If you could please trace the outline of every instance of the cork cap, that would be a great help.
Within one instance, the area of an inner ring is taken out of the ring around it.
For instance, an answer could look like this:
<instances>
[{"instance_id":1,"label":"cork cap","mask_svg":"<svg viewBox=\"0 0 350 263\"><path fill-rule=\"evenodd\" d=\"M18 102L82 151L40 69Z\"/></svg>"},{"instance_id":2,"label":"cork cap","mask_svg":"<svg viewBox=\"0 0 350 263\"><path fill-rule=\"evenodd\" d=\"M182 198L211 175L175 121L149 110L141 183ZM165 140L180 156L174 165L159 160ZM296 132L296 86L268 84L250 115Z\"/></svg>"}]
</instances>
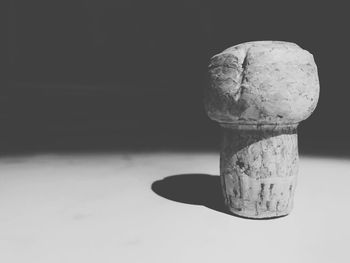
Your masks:
<instances>
[{"instance_id":1,"label":"cork cap","mask_svg":"<svg viewBox=\"0 0 350 263\"><path fill-rule=\"evenodd\" d=\"M312 54L293 43L277 41L259 41L240 44L229 48L211 58L209 66L209 77L210 84L206 91L205 98L205 107L210 118L221 123L246 124L290 124L297 123L309 117L316 107L319 95L319 83L317 69Z\"/></svg>"}]
</instances>

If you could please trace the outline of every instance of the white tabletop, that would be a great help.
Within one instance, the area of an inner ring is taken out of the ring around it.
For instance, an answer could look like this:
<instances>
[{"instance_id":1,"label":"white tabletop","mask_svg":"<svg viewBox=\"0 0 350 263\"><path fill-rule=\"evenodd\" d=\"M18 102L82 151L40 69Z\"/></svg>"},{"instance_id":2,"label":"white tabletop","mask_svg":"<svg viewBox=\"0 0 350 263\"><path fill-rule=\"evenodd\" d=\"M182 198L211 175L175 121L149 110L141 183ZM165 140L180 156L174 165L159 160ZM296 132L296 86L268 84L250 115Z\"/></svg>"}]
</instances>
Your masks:
<instances>
[{"instance_id":1,"label":"white tabletop","mask_svg":"<svg viewBox=\"0 0 350 263\"><path fill-rule=\"evenodd\" d=\"M350 160L345 158L301 157L300 170L294 210L289 216L272 220L248 220L223 213L214 199L218 193L216 176L219 171L219 155L215 152L179 152L173 153L160 152L156 153L100 154L44 154L33 156L0 157L0 262L8 263L15 262L27 263L76 262L202 262L270 262L350 262Z\"/></svg>"}]
</instances>

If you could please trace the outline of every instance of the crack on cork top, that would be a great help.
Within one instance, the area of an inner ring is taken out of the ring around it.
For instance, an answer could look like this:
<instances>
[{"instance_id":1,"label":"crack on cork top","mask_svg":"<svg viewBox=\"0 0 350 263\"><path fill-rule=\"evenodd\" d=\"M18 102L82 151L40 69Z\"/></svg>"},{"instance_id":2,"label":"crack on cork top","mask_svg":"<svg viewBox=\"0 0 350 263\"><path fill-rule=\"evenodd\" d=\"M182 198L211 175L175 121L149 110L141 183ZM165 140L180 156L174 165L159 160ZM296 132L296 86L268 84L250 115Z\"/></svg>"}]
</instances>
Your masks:
<instances>
[{"instance_id":1,"label":"crack on cork top","mask_svg":"<svg viewBox=\"0 0 350 263\"><path fill-rule=\"evenodd\" d=\"M319 94L319 83L317 73L317 68L311 53L294 43L279 41L255 41L239 44L224 50L211 58L209 66L209 74L210 84L206 90L205 97L205 107L210 118L221 123L266 124L282 124L297 123L309 117L317 105Z\"/></svg>"},{"instance_id":2,"label":"crack on cork top","mask_svg":"<svg viewBox=\"0 0 350 263\"><path fill-rule=\"evenodd\" d=\"M231 97L237 103L242 95L244 88L244 84L246 72L248 61L247 56L249 52L249 47L248 49L242 50L241 54L238 56L225 51L213 57L209 66L209 70L214 80L215 85L223 89L223 91L229 99Z\"/></svg>"},{"instance_id":3,"label":"crack on cork top","mask_svg":"<svg viewBox=\"0 0 350 263\"><path fill-rule=\"evenodd\" d=\"M241 66L242 70L240 77L240 82L239 87L237 92L234 96L235 101L237 102L240 98L244 89L244 85L243 85L245 78L246 70L248 62L247 57L247 51L244 58L244 59Z\"/></svg>"}]
</instances>

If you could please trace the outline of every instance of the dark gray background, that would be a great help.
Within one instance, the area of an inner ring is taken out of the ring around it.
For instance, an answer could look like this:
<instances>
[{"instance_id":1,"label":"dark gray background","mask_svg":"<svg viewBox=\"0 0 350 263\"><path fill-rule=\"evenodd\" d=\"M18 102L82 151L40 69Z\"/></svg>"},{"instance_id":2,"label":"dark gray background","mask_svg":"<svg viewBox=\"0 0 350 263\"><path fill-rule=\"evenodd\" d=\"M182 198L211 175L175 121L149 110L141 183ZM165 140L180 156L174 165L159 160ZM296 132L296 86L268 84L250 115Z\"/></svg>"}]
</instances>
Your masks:
<instances>
[{"instance_id":1,"label":"dark gray background","mask_svg":"<svg viewBox=\"0 0 350 263\"><path fill-rule=\"evenodd\" d=\"M300 149L302 153L317 154L349 154L349 95L348 78L349 74L348 8L332 0L332 4L323 1L254 1L201 1L83 0L37 1L13 0L7 2L7 31L4 50L6 69L0 96L2 126L1 135L2 152L71 151L85 151L131 149L218 149L220 129L206 117L202 103L203 89L207 83L206 75L208 60L211 56L232 45L255 40L277 40L294 42L313 53L319 70L321 93L318 107L312 116L299 127Z\"/></svg>"}]
</instances>

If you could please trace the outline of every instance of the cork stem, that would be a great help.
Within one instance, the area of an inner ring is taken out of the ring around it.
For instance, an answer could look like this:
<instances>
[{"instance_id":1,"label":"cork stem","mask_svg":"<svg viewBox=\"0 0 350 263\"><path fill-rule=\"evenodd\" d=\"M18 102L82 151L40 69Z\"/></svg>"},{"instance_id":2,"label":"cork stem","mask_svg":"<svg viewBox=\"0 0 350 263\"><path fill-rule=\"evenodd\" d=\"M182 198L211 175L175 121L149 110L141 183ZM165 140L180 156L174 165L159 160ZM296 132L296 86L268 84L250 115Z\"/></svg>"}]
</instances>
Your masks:
<instances>
[{"instance_id":1,"label":"cork stem","mask_svg":"<svg viewBox=\"0 0 350 263\"><path fill-rule=\"evenodd\" d=\"M291 210L293 206L293 197L295 189L298 169L297 125L292 124L290 125L247 125L227 126L223 125L222 145L221 149L220 168L222 186L226 205L231 212L242 216L253 218L264 218L280 216L288 214Z\"/></svg>"}]
</instances>

